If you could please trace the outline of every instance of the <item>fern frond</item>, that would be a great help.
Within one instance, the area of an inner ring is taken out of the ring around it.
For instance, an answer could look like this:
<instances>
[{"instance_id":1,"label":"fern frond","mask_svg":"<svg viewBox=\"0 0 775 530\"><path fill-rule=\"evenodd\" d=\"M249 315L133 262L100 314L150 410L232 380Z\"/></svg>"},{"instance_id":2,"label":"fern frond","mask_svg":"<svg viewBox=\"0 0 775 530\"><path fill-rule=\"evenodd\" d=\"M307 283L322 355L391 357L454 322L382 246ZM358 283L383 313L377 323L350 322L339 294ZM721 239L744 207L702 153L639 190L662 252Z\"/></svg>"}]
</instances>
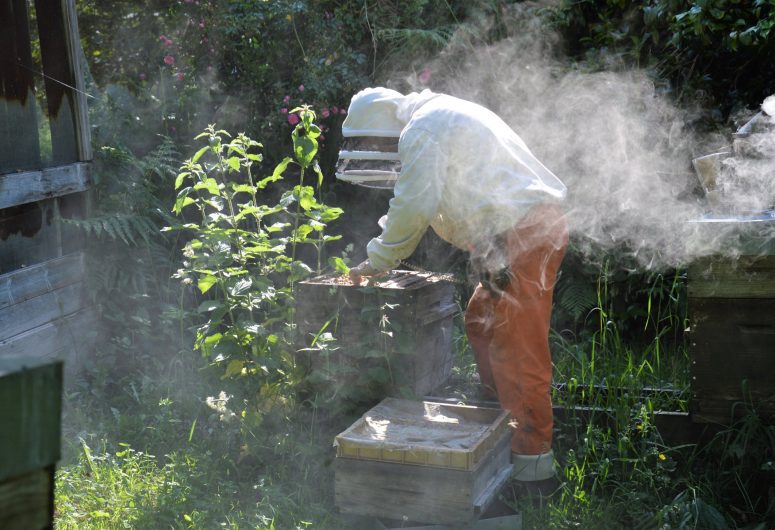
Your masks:
<instances>
[{"instance_id":1,"label":"fern frond","mask_svg":"<svg viewBox=\"0 0 775 530\"><path fill-rule=\"evenodd\" d=\"M139 239L149 243L153 237L158 237L159 229L151 220L144 216L136 214L113 213L82 219L62 219L62 222L74 226L89 235L98 238L106 236L113 240L119 240L129 246L136 246Z\"/></svg>"},{"instance_id":2,"label":"fern frond","mask_svg":"<svg viewBox=\"0 0 775 530\"><path fill-rule=\"evenodd\" d=\"M573 318L577 320L586 313L595 307L597 303L597 294L593 286L585 282L573 281L568 281L557 286L555 298L559 306L566 311Z\"/></svg>"}]
</instances>

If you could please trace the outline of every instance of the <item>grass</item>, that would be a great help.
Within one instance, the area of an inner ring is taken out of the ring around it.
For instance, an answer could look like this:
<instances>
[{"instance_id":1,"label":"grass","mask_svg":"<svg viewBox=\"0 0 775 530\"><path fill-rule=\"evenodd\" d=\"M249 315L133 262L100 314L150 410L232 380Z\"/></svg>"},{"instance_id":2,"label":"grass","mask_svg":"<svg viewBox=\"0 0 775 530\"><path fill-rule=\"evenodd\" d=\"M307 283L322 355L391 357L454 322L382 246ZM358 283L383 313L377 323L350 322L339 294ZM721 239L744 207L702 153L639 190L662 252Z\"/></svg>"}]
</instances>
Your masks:
<instances>
[{"instance_id":1,"label":"grass","mask_svg":"<svg viewBox=\"0 0 775 530\"><path fill-rule=\"evenodd\" d=\"M57 529L169 528L288 529L346 529L349 524L336 513L333 498L333 438L356 418L342 415L321 416L321 411L290 399L252 424L229 415L229 383L217 378L189 352L180 352L163 364L150 355L121 378L97 377L72 384L65 398L64 455L58 472L56 493ZM553 398L556 405L590 407L591 418L571 415L556 427L554 448L560 485L549 503L517 498L512 487L503 491L503 500L523 514L524 528L646 529L677 528L758 530L775 526L775 428L760 418L752 404L740 404L750 410L735 425L720 431L703 444L667 445L654 422L655 411L687 409L689 359L683 342L668 339L661 326L684 324L676 306L652 304L641 333L622 332L623 315L616 315L604 295L588 317L587 335L582 341L563 331L552 335L556 386ZM455 337L458 353L453 376L462 395L470 400L477 395L474 361L458 321ZM225 389L222 401L206 399ZM670 292L676 285L665 283Z\"/></svg>"}]
</instances>

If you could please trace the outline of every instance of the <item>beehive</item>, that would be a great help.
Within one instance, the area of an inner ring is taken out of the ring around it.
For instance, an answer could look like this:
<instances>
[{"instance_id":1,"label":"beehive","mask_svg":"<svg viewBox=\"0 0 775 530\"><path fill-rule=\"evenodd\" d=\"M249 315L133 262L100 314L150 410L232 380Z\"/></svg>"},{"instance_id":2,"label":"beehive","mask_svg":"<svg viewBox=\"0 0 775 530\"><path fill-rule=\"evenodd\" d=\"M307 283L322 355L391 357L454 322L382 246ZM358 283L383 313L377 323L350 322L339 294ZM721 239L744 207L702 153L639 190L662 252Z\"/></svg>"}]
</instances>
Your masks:
<instances>
[{"instance_id":1,"label":"beehive","mask_svg":"<svg viewBox=\"0 0 775 530\"><path fill-rule=\"evenodd\" d=\"M35 530L53 527L53 494L55 465L60 455L60 431L62 376L62 362L0 357L0 463L0 527L4 530Z\"/></svg>"},{"instance_id":2,"label":"beehive","mask_svg":"<svg viewBox=\"0 0 775 530\"><path fill-rule=\"evenodd\" d=\"M702 422L728 423L753 406L763 417L770 417L775 411L775 255L749 256L734 259L717 257L699 260L690 267L688 273L689 315L690 322L691 392L690 409L694 420Z\"/></svg>"},{"instance_id":3,"label":"beehive","mask_svg":"<svg viewBox=\"0 0 775 530\"><path fill-rule=\"evenodd\" d=\"M407 395L424 396L448 380L453 361L452 344L453 315L459 311L454 299L454 288L449 276L430 272L394 271L386 277L358 286L341 276L321 276L297 284L297 322L301 361L306 365L308 373L325 372L327 380L312 383L326 387L333 383L341 386L349 391L360 390L359 399L364 401L380 399L386 395ZM309 345L318 343L320 335L329 331L336 340L334 351L322 351Z\"/></svg>"},{"instance_id":4,"label":"beehive","mask_svg":"<svg viewBox=\"0 0 775 530\"><path fill-rule=\"evenodd\" d=\"M476 519L493 499L511 473L508 412L497 409L388 398L370 410L349 428L336 437L335 501L341 512L437 524L462 524Z\"/></svg>"}]
</instances>

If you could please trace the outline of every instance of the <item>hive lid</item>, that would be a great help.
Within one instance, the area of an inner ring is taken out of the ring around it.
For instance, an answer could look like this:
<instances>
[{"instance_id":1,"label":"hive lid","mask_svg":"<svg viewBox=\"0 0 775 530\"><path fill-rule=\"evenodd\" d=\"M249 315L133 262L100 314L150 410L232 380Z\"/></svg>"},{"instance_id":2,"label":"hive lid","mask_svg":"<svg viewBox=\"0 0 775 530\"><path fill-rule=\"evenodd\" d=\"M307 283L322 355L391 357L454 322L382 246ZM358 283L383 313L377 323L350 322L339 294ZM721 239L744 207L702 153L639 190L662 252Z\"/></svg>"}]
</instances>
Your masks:
<instances>
[{"instance_id":1,"label":"hive lid","mask_svg":"<svg viewBox=\"0 0 775 530\"><path fill-rule=\"evenodd\" d=\"M414 290L434 283L443 282L447 283L455 281L454 274L429 271L392 270L385 274L362 279L363 283L359 285L355 285L348 276L337 274L322 275L305 280L299 283L306 284L312 284L359 288L367 286L383 289Z\"/></svg>"},{"instance_id":2,"label":"hive lid","mask_svg":"<svg viewBox=\"0 0 775 530\"><path fill-rule=\"evenodd\" d=\"M471 471L487 455L508 430L508 412L497 408L486 408L425 401L413 401L387 397L334 439L338 457L426 466Z\"/></svg>"}]
</instances>

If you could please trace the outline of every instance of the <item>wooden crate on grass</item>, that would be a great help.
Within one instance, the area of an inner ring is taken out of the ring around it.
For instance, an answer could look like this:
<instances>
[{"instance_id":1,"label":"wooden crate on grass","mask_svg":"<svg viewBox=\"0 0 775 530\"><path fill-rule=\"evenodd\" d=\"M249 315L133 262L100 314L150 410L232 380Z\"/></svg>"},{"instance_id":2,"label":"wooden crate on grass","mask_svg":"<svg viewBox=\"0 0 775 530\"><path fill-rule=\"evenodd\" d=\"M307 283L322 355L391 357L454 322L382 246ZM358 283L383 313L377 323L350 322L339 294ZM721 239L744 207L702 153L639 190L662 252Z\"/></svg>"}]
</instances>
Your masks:
<instances>
[{"instance_id":1,"label":"wooden crate on grass","mask_svg":"<svg viewBox=\"0 0 775 530\"><path fill-rule=\"evenodd\" d=\"M728 423L748 409L740 404L752 404L765 419L775 413L775 255L761 256L745 256L735 259L715 257L699 260L690 267L688 273L688 297L690 326L691 388L690 410L695 421L703 422Z\"/></svg>"},{"instance_id":2,"label":"wooden crate on grass","mask_svg":"<svg viewBox=\"0 0 775 530\"><path fill-rule=\"evenodd\" d=\"M367 412L362 418L336 437L335 486L335 504L344 513L434 524L465 524L476 520L493 500L511 473L509 413L500 409L474 407L433 402L387 398Z\"/></svg>"},{"instance_id":3,"label":"wooden crate on grass","mask_svg":"<svg viewBox=\"0 0 775 530\"><path fill-rule=\"evenodd\" d=\"M349 392L361 391L356 397L365 401L390 394L423 396L446 382L450 374L453 360L452 341L453 317L459 310L454 298L454 287L449 276L429 272L393 271L387 276L357 287L343 276L322 276L298 283L296 290L298 335L301 352L300 359L306 366L313 388L329 389L333 386L341 386ZM336 340L331 350L321 349L323 333L330 333Z\"/></svg>"},{"instance_id":4,"label":"wooden crate on grass","mask_svg":"<svg viewBox=\"0 0 775 530\"><path fill-rule=\"evenodd\" d=\"M0 530L33 530L53 528L54 498L54 479L55 465L60 456L62 371L62 361L56 361L2 356L0 360Z\"/></svg>"}]
</instances>

